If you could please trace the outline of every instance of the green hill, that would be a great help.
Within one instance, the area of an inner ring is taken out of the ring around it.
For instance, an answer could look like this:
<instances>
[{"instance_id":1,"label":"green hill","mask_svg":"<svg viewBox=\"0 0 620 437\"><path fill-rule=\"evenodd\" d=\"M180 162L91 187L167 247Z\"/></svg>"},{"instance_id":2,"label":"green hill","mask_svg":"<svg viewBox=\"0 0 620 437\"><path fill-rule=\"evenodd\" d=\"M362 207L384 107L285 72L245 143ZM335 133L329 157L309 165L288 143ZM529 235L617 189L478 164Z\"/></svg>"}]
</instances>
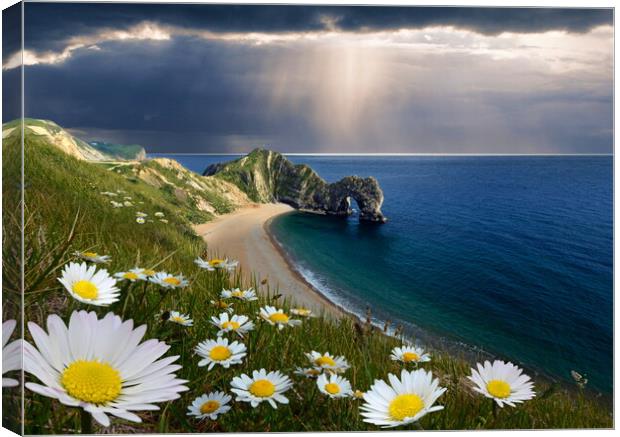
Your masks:
<instances>
[{"instance_id":1,"label":"green hill","mask_svg":"<svg viewBox=\"0 0 620 437\"><path fill-rule=\"evenodd\" d=\"M56 280L62 267L73 258L72 252L88 250L112 256L109 272L120 272L137 266L184 274L191 283L187 289L162 293L156 285L145 283L122 283L122 299L108 308L91 308L101 316L110 311L149 327L145 338L158 338L172 346L166 355L179 355L179 377L189 380L189 389L180 399L160 405L159 411L138 412L143 422L138 424L115 418L107 432L126 433L142 432L177 433L197 432L378 430L363 421L359 413L361 401L354 399L331 400L319 393L313 380L294 375L295 367L308 365L304 353L313 350L346 356L352 368L345 374L355 389L367 390L374 381L400 371L401 365L389 359L391 348L402 343L366 323L347 318L332 320L321 316L304 320L303 325L280 332L262 325L244 339L249 353L243 364L209 371L199 367L193 349L199 342L216 336L209 318L222 312L209 302L217 299L222 288L255 286L261 299L254 302L235 302L234 312L254 317L262 305L273 304L288 310L292 303L276 298L277 291L266 284L243 282L241 273L205 272L192 263L196 256L224 255L210 253L201 238L193 233L190 223L207 220L215 214L227 212L250 200L235 185L217 178L197 176L170 159L118 164L89 162L64 151L50 135L25 132L25 222L24 306L27 320L43 325L48 314L59 314L65 321L74 309L85 307L69 297ZM536 380L537 398L516 408L492 409L490 401L474 393L466 379L471 364L463 357L434 349L432 362L422 365L436 374L447 391L437 402L446 409L423 417L419 425L425 429L592 428L613 426L610 406L577 390L570 390ZM291 377L296 385L287 394L290 404L274 409L264 404L256 408L238 402L216 421L196 422L186 416L187 407L195 397L207 391L222 390L229 392L231 377L260 368L279 370ZM20 274L20 137L10 132L3 140L3 288L5 316L21 311ZM79 410L25 390L25 434L80 433ZM195 325L187 329L158 319L161 310L177 310L191 315ZM4 402L17 402L15 393L3 388ZM136 211L147 213L147 223L137 224ZM15 426L17 417L3 417L4 426ZM131 202L132 206L114 207L110 201ZM155 212L164 212L166 223L157 218ZM414 424L403 429L417 429Z\"/></svg>"},{"instance_id":2,"label":"green hill","mask_svg":"<svg viewBox=\"0 0 620 437\"><path fill-rule=\"evenodd\" d=\"M107 143L102 141L92 141L87 143L92 147L109 156L123 160L142 160L146 159L146 152L143 146L137 145L124 145L111 143Z\"/></svg>"}]
</instances>

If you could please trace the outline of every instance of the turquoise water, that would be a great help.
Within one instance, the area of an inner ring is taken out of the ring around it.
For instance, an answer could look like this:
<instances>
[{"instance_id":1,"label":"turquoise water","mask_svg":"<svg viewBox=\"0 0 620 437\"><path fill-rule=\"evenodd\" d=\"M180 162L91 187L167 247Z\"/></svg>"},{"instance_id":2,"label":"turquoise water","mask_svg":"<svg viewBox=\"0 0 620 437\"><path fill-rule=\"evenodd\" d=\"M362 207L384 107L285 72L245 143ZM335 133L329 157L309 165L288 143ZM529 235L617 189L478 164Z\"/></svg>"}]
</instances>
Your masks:
<instances>
[{"instance_id":1,"label":"turquoise water","mask_svg":"<svg viewBox=\"0 0 620 437\"><path fill-rule=\"evenodd\" d=\"M355 217L346 220L296 213L276 218L272 230L308 280L343 306L362 315L368 305L379 323L387 319L403 324L418 337L426 332L449 341L461 342L532 368L553 378L568 379L572 369L588 374L591 386L605 393L612 390L613 263L612 253L612 157L604 157L312 157L292 157L294 161L307 163L330 182L349 174L376 176L385 192L384 214L391 220L384 226L361 225Z\"/></svg>"},{"instance_id":2,"label":"turquoise water","mask_svg":"<svg viewBox=\"0 0 620 437\"><path fill-rule=\"evenodd\" d=\"M359 224L355 216L347 220L297 213L280 216L272 223L272 231L303 275L332 300L361 315L369 305L378 324L387 319L403 324L409 333L423 340L463 344L518 363L554 379L567 380L571 369L587 374L590 386L605 393L612 392L613 333L613 157L338 157L294 156L289 159L308 164L330 182L347 175L376 176L385 194L383 211L390 221L383 226ZM231 156L173 156L193 171L201 172L209 163L230 160Z\"/></svg>"}]
</instances>

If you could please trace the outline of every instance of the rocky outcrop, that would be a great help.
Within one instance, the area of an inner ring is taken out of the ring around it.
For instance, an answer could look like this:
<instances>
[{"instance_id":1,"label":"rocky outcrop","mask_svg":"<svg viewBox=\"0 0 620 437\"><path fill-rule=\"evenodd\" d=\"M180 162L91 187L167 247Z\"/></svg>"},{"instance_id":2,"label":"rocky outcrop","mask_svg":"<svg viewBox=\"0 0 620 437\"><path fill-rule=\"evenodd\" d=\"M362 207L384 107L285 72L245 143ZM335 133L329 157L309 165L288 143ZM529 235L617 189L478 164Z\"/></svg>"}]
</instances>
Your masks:
<instances>
[{"instance_id":1,"label":"rocky outcrop","mask_svg":"<svg viewBox=\"0 0 620 437\"><path fill-rule=\"evenodd\" d=\"M348 176L335 183L328 184L312 169L306 165L295 165L279 153L263 149L256 149L246 156L231 162L211 165L204 172L204 176L214 176L235 184L253 200L257 202L282 202L299 209L330 215L347 217L352 214L351 199L356 199L360 212L360 220L377 223L383 223L387 220L382 213L383 193L376 179L372 177L364 178L356 176Z\"/></svg>"}]
</instances>

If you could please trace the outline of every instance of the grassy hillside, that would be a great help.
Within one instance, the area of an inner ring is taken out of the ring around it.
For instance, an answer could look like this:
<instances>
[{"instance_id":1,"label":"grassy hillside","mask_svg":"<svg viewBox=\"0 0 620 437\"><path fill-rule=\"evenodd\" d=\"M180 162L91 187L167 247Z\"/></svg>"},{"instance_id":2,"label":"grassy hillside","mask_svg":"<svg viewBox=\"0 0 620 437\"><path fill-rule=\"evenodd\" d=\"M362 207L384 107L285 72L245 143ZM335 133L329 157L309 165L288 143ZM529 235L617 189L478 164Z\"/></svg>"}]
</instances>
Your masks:
<instances>
[{"instance_id":1,"label":"grassy hillside","mask_svg":"<svg viewBox=\"0 0 620 437\"><path fill-rule=\"evenodd\" d=\"M61 268L72 259L72 252L88 250L112 256L112 262L106 267L112 272L125 271L136 266L184 274L190 281L189 288L161 293L158 286L144 282L121 283L121 300L108 308L89 307L101 316L109 311L148 325L146 338L159 338L172 346L167 355L180 355L179 377L189 380L189 390L178 400L162 404L160 411L140 412L143 423L137 424L114 418L109 432L333 431L338 430L378 430L363 421L359 413L360 399L331 400L318 392L314 381L293 374L295 367L308 365L304 353L313 350L345 356L352 366L345 374L355 389L366 391L375 378L385 379L388 373L398 373L403 365L390 360L390 350L401 343L398 339L387 337L367 324L359 324L348 318L336 321L321 317L305 319L301 326L280 331L259 321L247 338L248 355L241 364L225 369L218 367L210 371L198 366L192 349L201 341L215 337L217 329L209 323L211 316L221 312L209 303L218 297L222 288L254 286L261 297L257 302L234 302L235 314L247 314L254 320L261 305L271 304L288 309L291 303L274 297L277 292L269 284L241 283L241 273L207 272L193 264L194 257L210 255L202 240L191 231L190 223L200 211L167 184L161 178L183 182L179 188L192 187L195 182L170 162L146 162L141 167L104 165L81 161L65 154L39 137L30 135L25 142L26 255L24 299L27 319L42 325L49 314L58 314L66 321L72 310L87 307L70 298L57 281ZM470 365L464 359L432 350L432 362L421 365L436 374L448 391L437 401L445 410L425 416L419 424L423 429L557 428L612 427L611 413L608 407L576 390L570 392L537 380L535 399L513 409L508 407L494 413L490 401L473 392L466 378ZM214 421L198 422L186 416L187 407L195 397L213 390L229 391L232 377L263 367L288 374L296 385L285 394L291 402L275 410L265 403L256 408L244 403L234 403L232 410ZM80 432L79 410L27 391L25 404L26 434ZM15 197L17 192L11 183L19 181L19 142L12 137L3 142L4 194ZM4 262L15 258L19 219L17 210L5 210ZM222 193L230 188L206 178L205 184L213 184L211 204L219 213L235 207ZM163 310L177 310L192 315L194 327L183 327L159 320L156 316ZM5 289L18 303L18 272L5 269ZM101 192L113 192L132 199L133 207L112 208L109 197ZM147 213L152 222L137 224L134 215L137 210ZM155 220L154 212L164 212L168 223ZM404 429L417 429L415 424Z\"/></svg>"}]
</instances>

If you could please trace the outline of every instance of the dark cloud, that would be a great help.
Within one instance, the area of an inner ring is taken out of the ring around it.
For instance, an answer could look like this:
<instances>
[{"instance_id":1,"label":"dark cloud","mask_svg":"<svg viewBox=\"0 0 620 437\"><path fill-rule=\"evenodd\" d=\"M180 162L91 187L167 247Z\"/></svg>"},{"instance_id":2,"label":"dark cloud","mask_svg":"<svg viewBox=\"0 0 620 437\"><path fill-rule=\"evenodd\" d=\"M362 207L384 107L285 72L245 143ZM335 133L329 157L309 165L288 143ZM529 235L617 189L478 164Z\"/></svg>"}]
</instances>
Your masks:
<instances>
[{"instance_id":1,"label":"dark cloud","mask_svg":"<svg viewBox=\"0 0 620 437\"><path fill-rule=\"evenodd\" d=\"M564 30L572 32L585 32L598 25L613 23L613 9L509 8L417 7L337 6L197 5L117 4L25 3L26 27L26 47L36 50L61 49L66 40L72 36L92 34L105 27L123 28L148 20L170 25L221 32L294 32L325 30L333 26L338 29L350 31L379 30L405 27L416 28L438 25L448 25L471 30L484 34L496 34L507 31L528 33L552 30Z\"/></svg>"},{"instance_id":2,"label":"dark cloud","mask_svg":"<svg viewBox=\"0 0 620 437\"><path fill-rule=\"evenodd\" d=\"M531 67L518 60L498 61L479 56L447 54L419 55L407 50L386 54L389 71L378 74L378 86L367 100L360 100L356 108L339 107L343 97L338 83L325 91L324 84L335 77L331 70L322 70L330 61L341 70L341 53L317 48L312 59L306 47L275 45L254 46L184 37L166 41L133 43L105 42L98 51L80 50L62 64L29 66L26 71L26 110L29 117L52 119L88 140L99 139L144 145L151 152L243 152L263 143L285 152L364 152L525 153L609 153L612 149L612 113L611 80L596 69L579 77L552 74L543 69ZM363 52L360 57L363 67L374 52ZM353 90L355 97L363 92L362 88Z\"/></svg>"},{"instance_id":3,"label":"dark cloud","mask_svg":"<svg viewBox=\"0 0 620 437\"><path fill-rule=\"evenodd\" d=\"M3 121L11 120L21 116L21 69L14 69L7 71L2 71L2 91ZM18 3L2 11L3 36L2 40L3 60L3 64L9 56L20 50L21 46L22 23L21 16L21 4Z\"/></svg>"}]
</instances>

